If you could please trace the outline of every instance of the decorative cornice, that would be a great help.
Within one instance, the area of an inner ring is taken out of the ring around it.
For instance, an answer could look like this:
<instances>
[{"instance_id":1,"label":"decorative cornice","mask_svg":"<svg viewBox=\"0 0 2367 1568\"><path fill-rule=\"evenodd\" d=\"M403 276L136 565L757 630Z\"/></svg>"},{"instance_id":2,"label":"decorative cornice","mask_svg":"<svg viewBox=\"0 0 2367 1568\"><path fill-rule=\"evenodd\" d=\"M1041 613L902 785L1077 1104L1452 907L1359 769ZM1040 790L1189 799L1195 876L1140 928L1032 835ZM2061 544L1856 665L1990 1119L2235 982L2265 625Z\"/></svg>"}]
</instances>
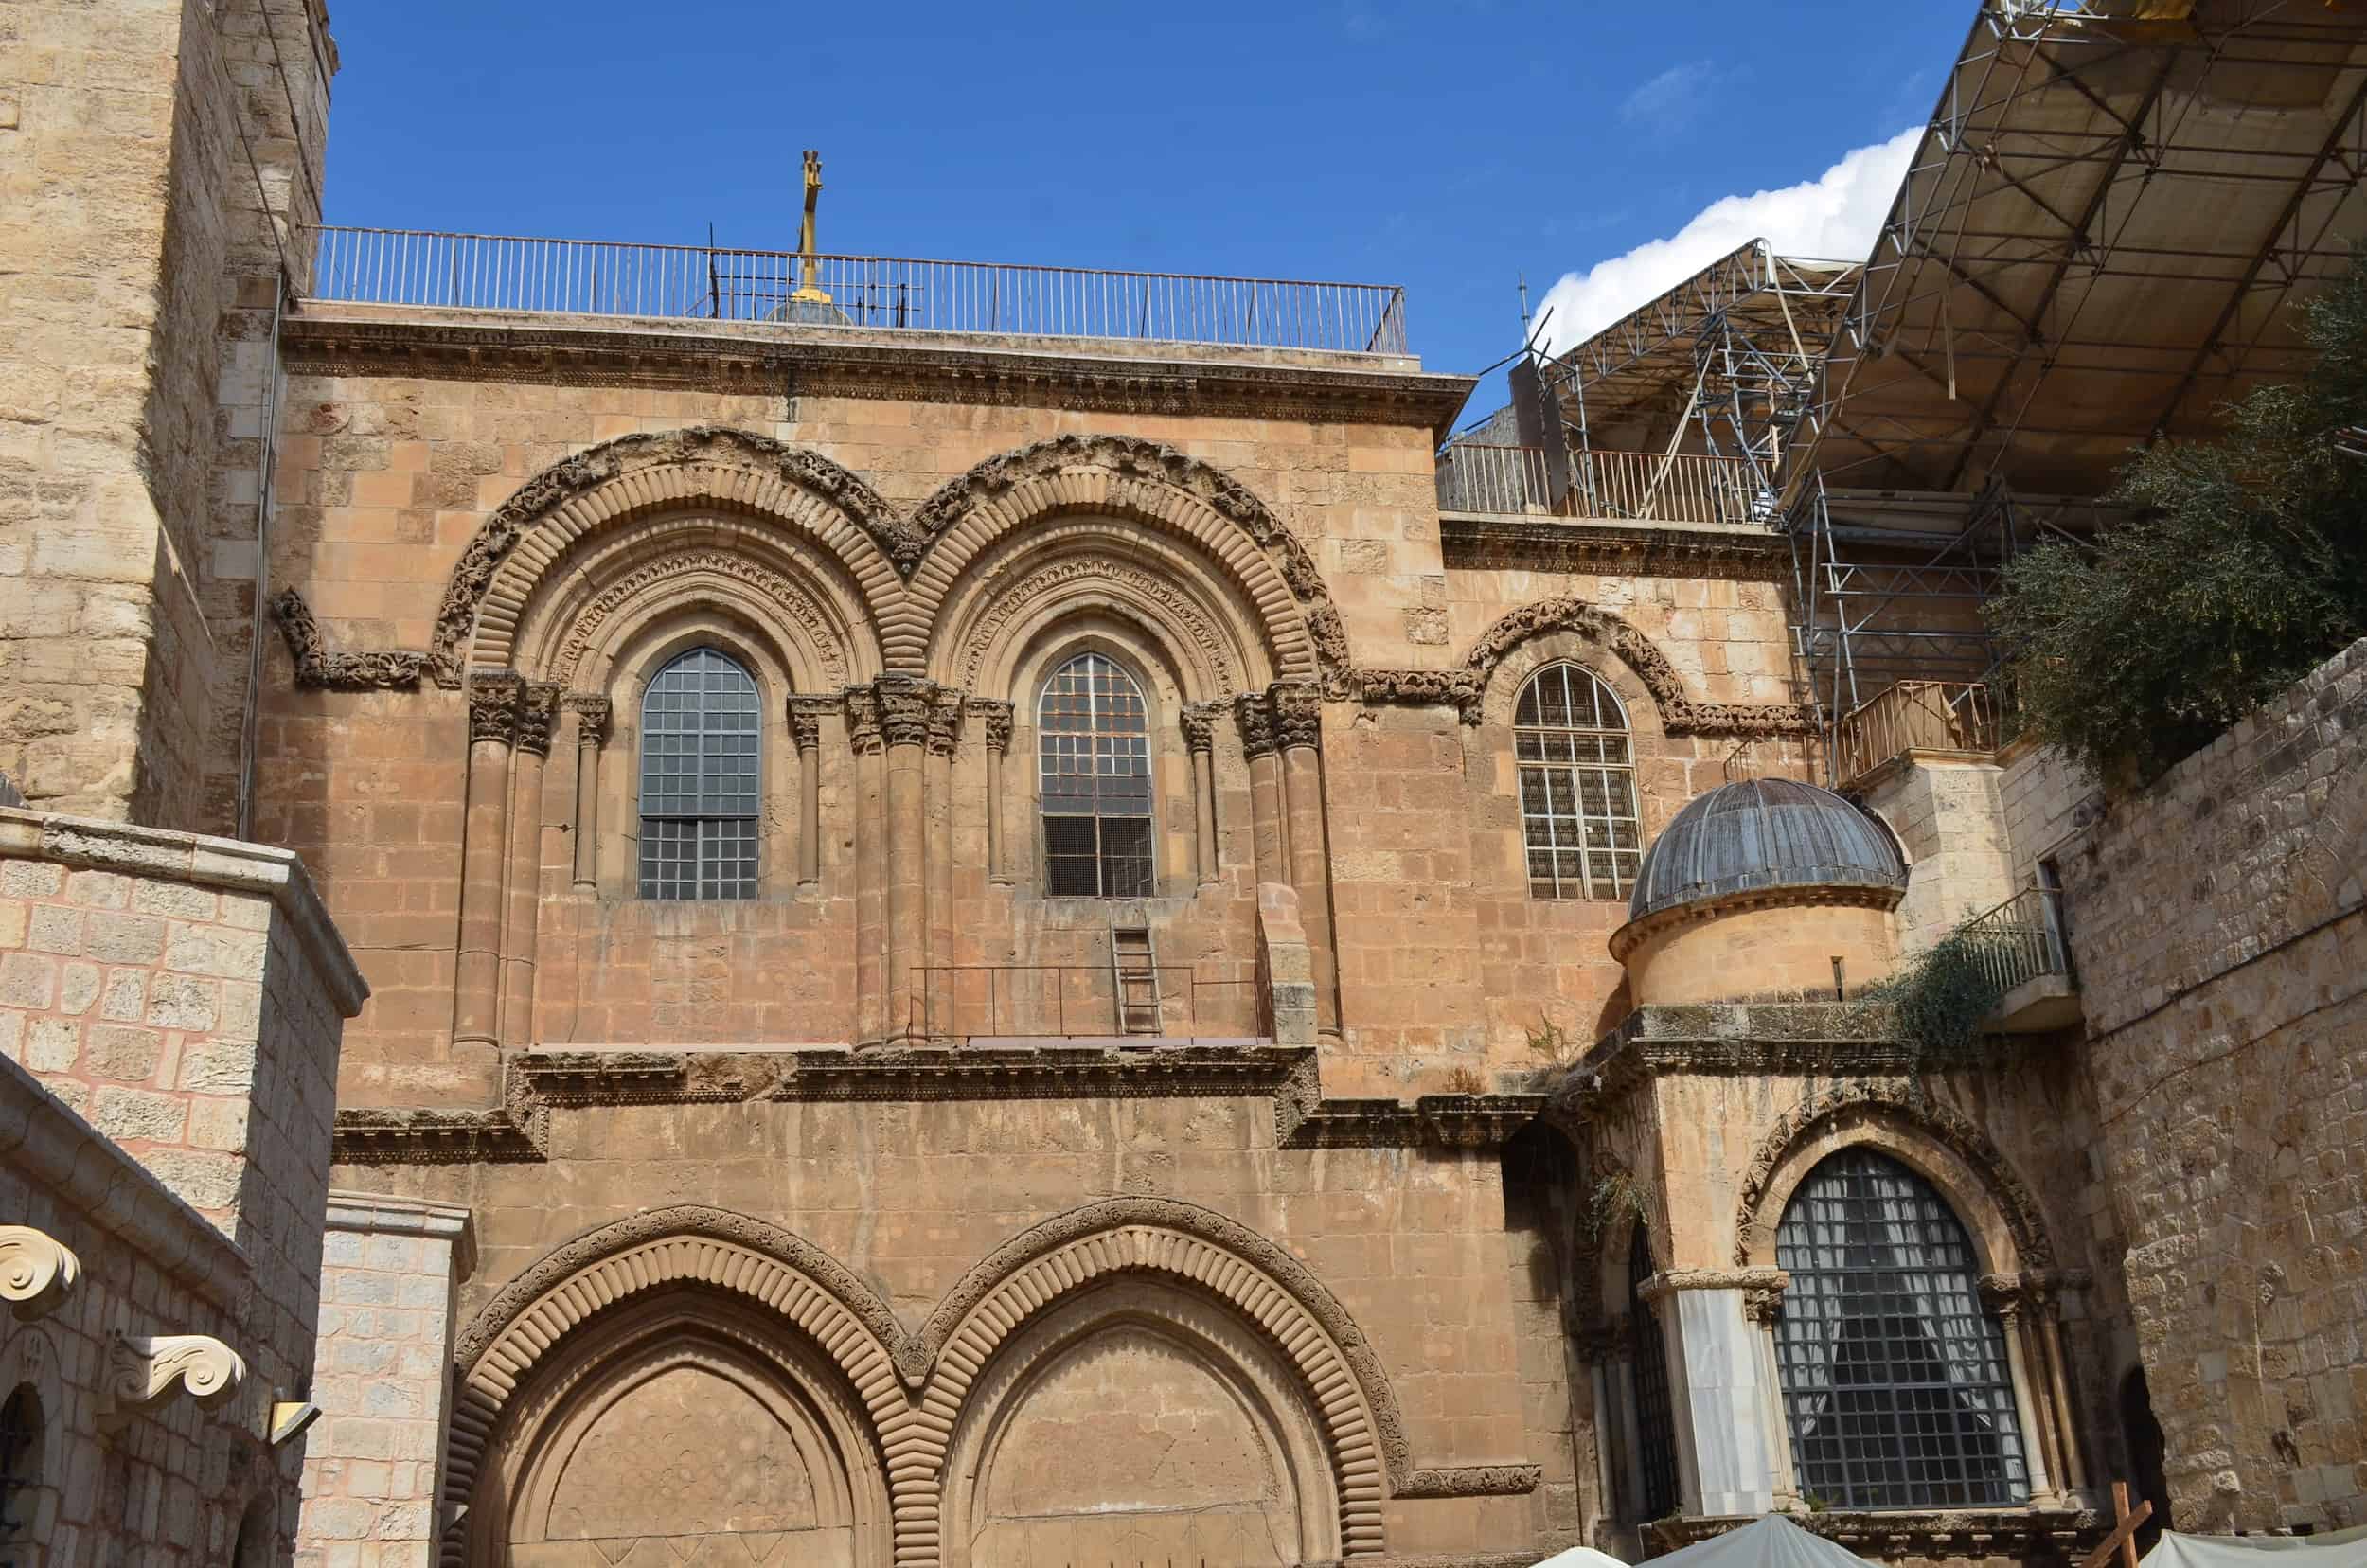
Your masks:
<instances>
[{"instance_id":1,"label":"decorative cornice","mask_svg":"<svg viewBox=\"0 0 2367 1568\"><path fill-rule=\"evenodd\" d=\"M1704 923L1742 911L1771 908L1846 907L1889 911L1903 900L1906 886L1818 882L1743 888L1664 908L1620 925L1608 938L1607 948L1613 960L1624 963L1641 943L1654 936L1683 926Z\"/></svg>"},{"instance_id":2,"label":"decorative cornice","mask_svg":"<svg viewBox=\"0 0 2367 1568\"><path fill-rule=\"evenodd\" d=\"M1440 515L1443 563L1450 569L1520 569L1592 575L1778 582L1788 579L1791 567L1789 540L1772 530L1704 526L1696 527L1579 520L1547 520L1450 512Z\"/></svg>"},{"instance_id":3,"label":"decorative cornice","mask_svg":"<svg viewBox=\"0 0 2367 1568\"><path fill-rule=\"evenodd\" d=\"M1393 1492L1399 1499L1424 1499L1524 1495L1534 1492L1541 1479L1541 1465L1519 1462L1503 1464L1413 1469Z\"/></svg>"},{"instance_id":4,"label":"decorative cornice","mask_svg":"<svg viewBox=\"0 0 2367 1568\"><path fill-rule=\"evenodd\" d=\"M1179 727L1189 753L1207 754L1213 751L1215 723L1224 711L1225 705L1220 700L1184 704L1178 713Z\"/></svg>"},{"instance_id":5,"label":"decorative cornice","mask_svg":"<svg viewBox=\"0 0 2367 1568\"><path fill-rule=\"evenodd\" d=\"M1477 640L1462 663L1479 677L1481 694L1496 667L1516 648L1532 638L1557 631L1574 632L1608 650L1632 670L1650 694L1668 735L1716 735L1757 738L1809 735L1817 730L1815 708L1789 704L1766 704L1699 702L1687 695L1681 673L1650 639L1615 615L1572 597L1537 601L1507 614ZM1460 710L1464 723L1478 724L1482 718L1480 697L1475 693Z\"/></svg>"},{"instance_id":6,"label":"decorative cornice","mask_svg":"<svg viewBox=\"0 0 2367 1568\"><path fill-rule=\"evenodd\" d=\"M485 1109L428 1108L386 1109L341 1109L336 1113L331 1162L342 1165L514 1163L542 1161L547 1156L547 1110L539 1108L524 1124L506 1107Z\"/></svg>"},{"instance_id":7,"label":"decorative cornice","mask_svg":"<svg viewBox=\"0 0 2367 1568\"><path fill-rule=\"evenodd\" d=\"M1771 1291L1779 1292L1788 1288L1791 1276L1781 1268L1743 1266L1732 1268L1672 1269L1657 1273L1638 1284L1635 1294L1648 1303L1657 1303L1673 1293L1696 1291Z\"/></svg>"},{"instance_id":8,"label":"decorative cornice","mask_svg":"<svg viewBox=\"0 0 2367 1568\"><path fill-rule=\"evenodd\" d=\"M1429 1148L1480 1149L1500 1148L1546 1110L1544 1095L1439 1095L1420 1096L1411 1103L1394 1099L1318 1099L1293 1115L1288 1099L1277 1099L1278 1142L1288 1148Z\"/></svg>"},{"instance_id":9,"label":"decorative cornice","mask_svg":"<svg viewBox=\"0 0 2367 1568\"><path fill-rule=\"evenodd\" d=\"M1276 682L1269 688L1268 697L1277 744L1284 749L1319 747L1321 742L1322 694L1311 682Z\"/></svg>"},{"instance_id":10,"label":"decorative cornice","mask_svg":"<svg viewBox=\"0 0 2367 1568\"><path fill-rule=\"evenodd\" d=\"M135 1336L117 1333L111 1338L105 1380L101 1385L97 1421L102 1431L116 1431L139 1409L164 1399L177 1384L200 1403L216 1403L242 1383L247 1371L243 1359L220 1340L205 1335Z\"/></svg>"},{"instance_id":11,"label":"decorative cornice","mask_svg":"<svg viewBox=\"0 0 2367 1568\"><path fill-rule=\"evenodd\" d=\"M1486 683L1484 673L1466 668L1433 670L1407 668L1363 668L1357 672L1360 694L1364 703L1417 706L1450 706L1468 723L1477 723Z\"/></svg>"},{"instance_id":12,"label":"decorative cornice","mask_svg":"<svg viewBox=\"0 0 2367 1568\"><path fill-rule=\"evenodd\" d=\"M966 704L969 712L978 717L982 722L984 742L988 751L999 754L1008 754L1014 723L1014 705L1009 702L987 699L970 698Z\"/></svg>"},{"instance_id":13,"label":"decorative cornice","mask_svg":"<svg viewBox=\"0 0 2367 1568\"><path fill-rule=\"evenodd\" d=\"M504 672L480 671L472 675L467 686L467 703L471 743L489 742L513 746L517 739L525 684L520 677Z\"/></svg>"},{"instance_id":14,"label":"decorative cornice","mask_svg":"<svg viewBox=\"0 0 2367 1568\"><path fill-rule=\"evenodd\" d=\"M1867 1559L1922 1563L1967 1559L2076 1560L2104 1534L2104 1522L2094 1510L2033 1503L1992 1509L1848 1511L1836 1510L1787 1513L1789 1522ZM1644 1530L1658 1551L1666 1552L1706 1541L1754 1522L1753 1516L1678 1516L1645 1524Z\"/></svg>"},{"instance_id":15,"label":"decorative cornice","mask_svg":"<svg viewBox=\"0 0 2367 1568\"><path fill-rule=\"evenodd\" d=\"M1475 383L1471 378L1419 372L1409 359L1391 364L1343 354L1338 368L1259 349L1133 348L1100 354L1080 351L1075 339L968 342L954 334L898 332L869 343L849 332L828 340L754 326L738 331L573 325L535 316L494 315L479 320L365 318L365 307L310 306L288 319L281 340L289 373L667 388L698 391L1054 408L1112 413L1272 419L1306 422L1414 425L1443 440Z\"/></svg>"},{"instance_id":16,"label":"decorative cornice","mask_svg":"<svg viewBox=\"0 0 2367 1568\"><path fill-rule=\"evenodd\" d=\"M548 757L561 693L561 686L547 683L526 683L521 690L517 716L515 743L518 749L543 757Z\"/></svg>"},{"instance_id":17,"label":"decorative cornice","mask_svg":"<svg viewBox=\"0 0 2367 1568\"><path fill-rule=\"evenodd\" d=\"M295 684L301 687L343 690L412 689L417 687L427 669L429 657L425 652L387 650L332 652L308 603L297 590L289 586L274 597L270 607L293 660Z\"/></svg>"},{"instance_id":18,"label":"decorative cornice","mask_svg":"<svg viewBox=\"0 0 2367 1568\"><path fill-rule=\"evenodd\" d=\"M1163 1097L1176 1096L1265 1096L1273 1094L1314 1052L1308 1048L1245 1044L1225 1046L1160 1046L1148 1050L1052 1045L1032 1049L885 1049L859 1053L817 1049L794 1053L795 1070L782 1077L772 1096L783 1100L889 1100L896 1101Z\"/></svg>"},{"instance_id":19,"label":"decorative cornice","mask_svg":"<svg viewBox=\"0 0 2367 1568\"><path fill-rule=\"evenodd\" d=\"M29 1322L52 1312L76 1287L82 1270L75 1253L37 1228L0 1224L0 1300L8 1301L17 1321Z\"/></svg>"},{"instance_id":20,"label":"decorative cornice","mask_svg":"<svg viewBox=\"0 0 2367 1568\"><path fill-rule=\"evenodd\" d=\"M613 714L611 699L604 696L578 693L567 695L563 704L578 715L578 743L597 748L605 745L611 732Z\"/></svg>"}]
</instances>

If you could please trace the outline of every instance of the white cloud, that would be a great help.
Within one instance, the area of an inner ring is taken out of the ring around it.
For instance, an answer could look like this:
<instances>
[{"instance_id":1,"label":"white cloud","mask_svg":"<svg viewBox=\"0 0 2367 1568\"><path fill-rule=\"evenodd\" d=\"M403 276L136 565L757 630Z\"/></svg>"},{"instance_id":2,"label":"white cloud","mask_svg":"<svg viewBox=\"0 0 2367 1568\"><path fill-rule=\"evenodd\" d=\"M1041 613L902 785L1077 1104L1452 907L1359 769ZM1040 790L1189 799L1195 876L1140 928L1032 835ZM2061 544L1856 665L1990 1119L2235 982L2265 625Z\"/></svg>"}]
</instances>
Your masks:
<instances>
[{"instance_id":1,"label":"white cloud","mask_svg":"<svg viewBox=\"0 0 2367 1568\"><path fill-rule=\"evenodd\" d=\"M1622 122L1647 126L1665 132L1689 122L1706 98L1707 92L1717 73L1710 62L1703 60L1682 62L1668 68L1633 90L1620 104L1618 113Z\"/></svg>"},{"instance_id":2,"label":"white cloud","mask_svg":"<svg viewBox=\"0 0 2367 1568\"><path fill-rule=\"evenodd\" d=\"M1890 208L1923 129L1915 126L1885 141L1851 151L1815 179L1782 188L1725 197L1704 208L1671 237L1652 241L1581 272L1567 273L1545 294L1539 310L1553 310L1546 341L1554 352L1567 347L1646 303L1711 262L1756 238L1769 240L1779 255L1857 260L1869 255L1875 235Z\"/></svg>"}]
</instances>

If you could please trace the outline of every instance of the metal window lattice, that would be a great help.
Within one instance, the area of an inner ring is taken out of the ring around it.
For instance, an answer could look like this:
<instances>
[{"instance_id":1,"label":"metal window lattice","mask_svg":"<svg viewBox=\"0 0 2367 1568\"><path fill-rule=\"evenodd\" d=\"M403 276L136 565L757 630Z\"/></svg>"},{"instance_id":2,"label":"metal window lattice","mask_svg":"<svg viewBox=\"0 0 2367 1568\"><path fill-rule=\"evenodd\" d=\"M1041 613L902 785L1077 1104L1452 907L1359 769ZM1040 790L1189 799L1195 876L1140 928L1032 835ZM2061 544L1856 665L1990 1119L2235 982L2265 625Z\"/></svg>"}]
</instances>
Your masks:
<instances>
[{"instance_id":1,"label":"metal window lattice","mask_svg":"<svg viewBox=\"0 0 2367 1568\"><path fill-rule=\"evenodd\" d=\"M670 661L650 683L642 701L640 792L640 891L643 898L668 900L754 899L756 893L758 819L760 809L760 723L756 686L745 668L713 649L696 649Z\"/></svg>"},{"instance_id":2,"label":"metal window lattice","mask_svg":"<svg viewBox=\"0 0 2367 1568\"><path fill-rule=\"evenodd\" d=\"M1525 851L1532 897L1549 899L1625 900L1633 889L1640 858L1641 839L1628 732L1618 701L1599 678L1581 667L1558 664L1537 673L1522 689L1514 717Z\"/></svg>"},{"instance_id":3,"label":"metal window lattice","mask_svg":"<svg viewBox=\"0 0 2367 1568\"><path fill-rule=\"evenodd\" d=\"M1139 689L1130 675L1101 653L1081 653L1060 666L1045 683L1038 706L1040 807L1045 842L1047 892L1053 895L1118 898L1146 897L1152 891L1151 799L1147 710Z\"/></svg>"},{"instance_id":4,"label":"metal window lattice","mask_svg":"<svg viewBox=\"0 0 2367 1568\"><path fill-rule=\"evenodd\" d=\"M2025 1499L2028 1480L2002 1325L1981 1306L1976 1288L1977 1262L1964 1226L1931 1186L1897 1162L1860 1149L1837 1154L1819 1165L1792 1198L1777 1233L1777 1262L1791 1274L1775 1337L1787 1416L1801 1490L1830 1507L1867 1509L2010 1506Z\"/></svg>"},{"instance_id":5,"label":"metal window lattice","mask_svg":"<svg viewBox=\"0 0 2367 1568\"><path fill-rule=\"evenodd\" d=\"M1652 1307L1643 1299L1640 1287L1653 1274L1647 1234L1639 1221L1629 1244L1629 1346L1645 1520L1660 1520L1678 1510L1679 1491L1673 1408L1664 1334Z\"/></svg>"}]
</instances>

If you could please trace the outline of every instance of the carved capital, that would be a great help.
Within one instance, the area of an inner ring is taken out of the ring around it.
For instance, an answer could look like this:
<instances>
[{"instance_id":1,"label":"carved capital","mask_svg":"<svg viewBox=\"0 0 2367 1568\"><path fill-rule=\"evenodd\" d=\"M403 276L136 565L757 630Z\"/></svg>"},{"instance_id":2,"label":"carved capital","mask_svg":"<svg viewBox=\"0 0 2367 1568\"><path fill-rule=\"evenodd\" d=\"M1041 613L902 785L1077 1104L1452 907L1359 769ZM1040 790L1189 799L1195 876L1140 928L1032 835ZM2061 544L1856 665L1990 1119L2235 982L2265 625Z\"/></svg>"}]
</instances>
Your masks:
<instances>
[{"instance_id":1,"label":"carved capital","mask_svg":"<svg viewBox=\"0 0 2367 1568\"><path fill-rule=\"evenodd\" d=\"M1312 682L1276 682L1268 690L1277 744L1284 749L1320 746L1321 725L1321 689Z\"/></svg>"},{"instance_id":2,"label":"carved capital","mask_svg":"<svg viewBox=\"0 0 2367 1568\"><path fill-rule=\"evenodd\" d=\"M597 748L605 744L611 732L613 715L611 700L602 696L574 693L565 699L565 704L577 713L578 734L578 744Z\"/></svg>"},{"instance_id":3,"label":"carved capital","mask_svg":"<svg viewBox=\"0 0 2367 1568\"><path fill-rule=\"evenodd\" d=\"M966 704L970 712L977 716L982 722L985 744L989 751L999 754L1008 754L1015 718L1012 703L970 698Z\"/></svg>"},{"instance_id":4,"label":"carved capital","mask_svg":"<svg viewBox=\"0 0 2367 1568\"><path fill-rule=\"evenodd\" d=\"M2046 1299L2043 1286L2020 1272L1982 1274L1977 1281L1977 1289L1984 1310L1997 1316L2009 1328L2015 1326L2023 1312Z\"/></svg>"},{"instance_id":5,"label":"carved capital","mask_svg":"<svg viewBox=\"0 0 2367 1568\"><path fill-rule=\"evenodd\" d=\"M927 681L906 676L883 676L874 685L881 734L886 746L924 745L929 739L933 687Z\"/></svg>"},{"instance_id":6,"label":"carved capital","mask_svg":"<svg viewBox=\"0 0 2367 1568\"><path fill-rule=\"evenodd\" d=\"M1224 707L1220 702L1185 704L1179 716L1179 725L1188 750L1195 754L1207 754L1213 751L1214 724Z\"/></svg>"},{"instance_id":7,"label":"carved capital","mask_svg":"<svg viewBox=\"0 0 2367 1568\"><path fill-rule=\"evenodd\" d=\"M244 1361L222 1341L206 1335L137 1336L117 1334L111 1342L106 1380L101 1390L99 1421L102 1428L117 1428L138 1409L167 1397L177 1386L201 1402L213 1403L229 1395L246 1377Z\"/></svg>"},{"instance_id":8,"label":"carved capital","mask_svg":"<svg viewBox=\"0 0 2367 1568\"><path fill-rule=\"evenodd\" d=\"M817 749L819 744L821 720L826 713L842 705L840 700L815 696L792 695L787 700L786 710L787 724L794 746L801 751Z\"/></svg>"},{"instance_id":9,"label":"carved capital","mask_svg":"<svg viewBox=\"0 0 2367 1568\"><path fill-rule=\"evenodd\" d=\"M561 693L559 686L543 683L528 683L523 687L518 711L515 745L520 749L541 757L548 757Z\"/></svg>"},{"instance_id":10,"label":"carved capital","mask_svg":"<svg viewBox=\"0 0 2367 1568\"><path fill-rule=\"evenodd\" d=\"M75 1253L38 1229L18 1225L0 1225L0 1300L9 1301L18 1321L32 1321L53 1310L78 1283L81 1268Z\"/></svg>"},{"instance_id":11,"label":"carved capital","mask_svg":"<svg viewBox=\"0 0 2367 1568\"><path fill-rule=\"evenodd\" d=\"M1743 1308L1746 1317L1761 1327L1771 1328L1781 1315L1785 1289L1782 1285L1764 1285L1745 1288Z\"/></svg>"},{"instance_id":12,"label":"carved capital","mask_svg":"<svg viewBox=\"0 0 2367 1568\"><path fill-rule=\"evenodd\" d=\"M513 746L517 738L525 683L517 676L504 672L472 674L467 690L471 744L488 741Z\"/></svg>"},{"instance_id":13,"label":"carved capital","mask_svg":"<svg viewBox=\"0 0 2367 1568\"><path fill-rule=\"evenodd\" d=\"M1234 698L1235 720L1241 737L1245 755L1252 757L1272 754L1280 748L1272 710L1266 694L1241 693Z\"/></svg>"},{"instance_id":14,"label":"carved capital","mask_svg":"<svg viewBox=\"0 0 2367 1568\"><path fill-rule=\"evenodd\" d=\"M873 755L881 751L883 742L882 721L877 691L873 686L847 687L844 695L850 747L858 755Z\"/></svg>"},{"instance_id":15,"label":"carved capital","mask_svg":"<svg viewBox=\"0 0 2367 1568\"><path fill-rule=\"evenodd\" d=\"M929 693L926 746L933 756L951 757L958 747L965 706L963 696L958 690L939 686Z\"/></svg>"}]
</instances>

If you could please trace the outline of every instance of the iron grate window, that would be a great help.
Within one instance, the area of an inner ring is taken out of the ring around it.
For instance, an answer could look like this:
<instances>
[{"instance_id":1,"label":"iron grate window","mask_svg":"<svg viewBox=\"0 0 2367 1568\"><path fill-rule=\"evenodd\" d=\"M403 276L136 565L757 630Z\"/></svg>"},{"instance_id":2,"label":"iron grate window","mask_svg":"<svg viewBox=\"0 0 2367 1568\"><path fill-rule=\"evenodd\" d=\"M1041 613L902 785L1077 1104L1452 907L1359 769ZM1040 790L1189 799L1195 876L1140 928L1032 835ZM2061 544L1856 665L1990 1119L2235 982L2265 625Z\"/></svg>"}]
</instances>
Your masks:
<instances>
[{"instance_id":1,"label":"iron grate window","mask_svg":"<svg viewBox=\"0 0 2367 1568\"><path fill-rule=\"evenodd\" d=\"M1641 1287L1653 1273L1646 1229L1638 1221L1629 1243L1629 1346L1643 1488L1644 1521L1658 1520L1676 1513L1680 1501L1672 1399L1663 1331L1653 1308L1641 1296Z\"/></svg>"},{"instance_id":2,"label":"iron grate window","mask_svg":"<svg viewBox=\"0 0 2367 1568\"><path fill-rule=\"evenodd\" d=\"M1642 843L1628 725L1616 698L1597 676L1581 667L1557 664L1538 672L1523 687L1515 710L1515 733L1525 850L1532 897L1543 899L1625 900L1633 891Z\"/></svg>"},{"instance_id":3,"label":"iron grate window","mask_svg":"<svg viewBox=\"0 0 2367 1568\"><path fill-rule=\"evenodd\" d=\"M1062 664L1047 680L1039 702L1040 801L1046 860L1045 890L1049 895L1116 898L1148 897L1153 889L1152 814L1147 712L1139 688L1128 673L1101 653L1081 653Z\"/></svg>"},{"instance_id":4,"label":"iron grate window","mask_svg":"<svg viewBox=\"0 0 2367 1568\"><path fill-rule=\"evenodd\" d=\"M38 1472L42 1417L37 1397L28 1385L19 1385L0 1407L0 1546L20 1541L32 1526L30 1491L42 1482ZM16 1560L12 1554L0 1559L0 1565Z\"/></svg>"},{"instance_id":5,"label":"iron grate window","mask_svg":"<svg viewBox=\"0 0 2367 1568\"><path fill-rule=\"evenodd\" d=\"M1930 1185L1893 1159L1860 1148L1835 1154L1815 1167L1788 1205L1777 1235L1777 1263L1791 1274L1775 1339L1786 1410L1801 1490L1828 1507L1870 1509L2011 1506L2024 1501L2028 1482L2002 1330L1978 1301L1973 1248L1960 1221Z\"/></svg>"},{"instance_id":6,"label":"iron grate window","mask_svg":"<svg viewBox=\"0 0 2367 1568\"><path fill-rule=\"evenodd\" d=\"M703 647L670 660L651 681L642 701L639 878L641 897L661 900L754 899L756 895L759 807L760 724L756 686L745 668L720 651Z\"/></svg>"}]
</instances>

